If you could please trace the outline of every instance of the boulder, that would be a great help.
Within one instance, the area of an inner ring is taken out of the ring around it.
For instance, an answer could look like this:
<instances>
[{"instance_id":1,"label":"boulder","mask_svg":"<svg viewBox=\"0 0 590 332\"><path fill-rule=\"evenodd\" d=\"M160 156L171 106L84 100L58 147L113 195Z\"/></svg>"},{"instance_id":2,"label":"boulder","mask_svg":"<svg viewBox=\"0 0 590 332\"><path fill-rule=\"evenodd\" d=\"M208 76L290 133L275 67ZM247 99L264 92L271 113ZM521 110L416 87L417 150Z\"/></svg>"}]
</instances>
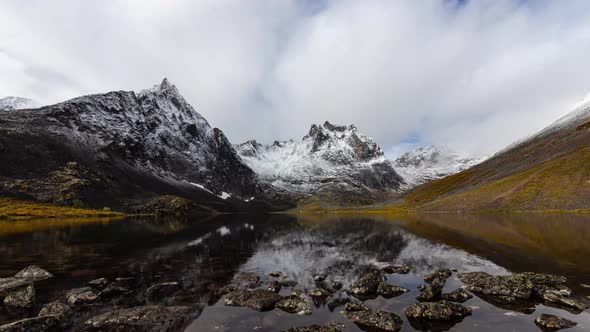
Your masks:
<instances>
[{"instance_id":1,"label":"boulder","mask_svg":"<svg viewBox=\"0 0 590 332\"><path fill-rule=\"evenodd\" d=\"M586 305L580 301L576 300L576 299L564 296L559 293L547 291L542 294L543 303L550 306L554 306L565 309L573 313L580 313L586 309Z\"/></svg>"},{"instance_id":2,"label":"boulder","mask_svg":"<svg viewBox=\"0 0 590 332\"><path fill-rule=\"evenodd\" d=\"M236 284L240 287L247 288L255 288L259 286L260 281L260 277L254 273L248 272L243 272L236 275L235 280Z\"/></svg>"},{"instance_id":3,"label":"boulder","mask_svg":"<svg viewBox=\"0 0 590 332\"><path fill-rule=\"evenodd\" d=\"M535 324L544 330L549 331L556 331L560 329L570 328L576 326L577 323L567 319L558 316L547 314L542 314L535 319Z\"/></svg>"},{"instance_id":4,"label":"boulder","mask_svg":"<svg viewBox=\"0 0 590 332\"><path fill-rule=\"evenodd\" d=\"M406 274L410 272L410 268L408 265L402 264L398 264L396 265L389 265L382 268L382 271L388 274L396 274L394 273L401 274Z\"/></svg>"},{"instance_id":5,"label":"boulder","mask_svg":"<svg viewBox=\"0 0 590 332\"><path fill-rule=\"evenodd\" d=\"M280 277L282 276L282 272L278 271L273 271L275 272L271 272L270 271L269 276L276 278Z\"/></svg>"},{"instance_id":6,"label":"boulder","mask_svg":"<svg viewBox=\"0 0 590 332\"><path fill-rule=\"evenodd\" d=\"M35 290L33 284L26 285L27 286L14 291L6 295L4 299L4 305L10 307L27 310L32 308L35 302Z\"/></svg>"},{"instance_id":7,"label":"boulder","mask_svg":"<svg viewBox=\"0 0 590 332\"><path fill-rule=\"evenodd\" d=\"M378 295L380 295L385 298L390 298L398 296L407 292L409 292L409 290L405 288L387 283L385 282L381 282L378 287L377 292Z\"/></svg>"},{"instance_id":8,"label":"boulder","mask_svg":"<svg viewBox=\"0 0 590 332\"><path fill-rule=\"evenodd\" d=\"M521 274L517 274L509 276L493 276L483 272L471 272L469 273L463 273L458 275L459 279L465 284L467 290L480 295L497 296L505 298L509 301L509 298L520 299L531 299L534 284L528 277Z\"/></svg>"},{"instance_id":9,"label":"boulder","mask_svg":"<svg viewBox=\"0 0 590 332\"><path fill-rule=\"evenodd\" d=\"M423 302L428 302L437 301L441 299L442 293L442 287L428 286L423 285L425 286L419 288L422 292L416 296L416 300Z\"/></svg>"},{"instance_id":10,"label":"boulder","mask_svg":"<svg viewBox=\"0 0 590 332\"><path fill-rule=\"evenodd\" d=\"M400 331L403 323L402 318L393 313L379 310L373 310L363 305L355 304L351 304L354 302L349 302L345 307L344 315L363 330L376 331Z\"/></svg>"},{"instance_id":11,"label":"boulder","mask_svg":"<svg viewBox=\"0 0 590 332\"><path fill-rule=\"evenodd\" d=\"M119 278L115 281L109 284L103 289L98 293L98 297L102 299L103 298L109 298L121 295L132 291L129 287L131 280Z\"/></svg>"},{"instance_id":12,"label":"boulder","mask_svg":"<svg viewBox=\"0 0 590 332\"><path fill-rule=\"evenodd\" d=\"M308 315L312 314L313 309L309 300L301 296L294 295L290 295L282 298L281 300L276 303L276 307L286 312L293 314Z\"/></svg>"},{"instance_id":13,"label":"boulder","mask_svg":"<svg viewBox=\"0 0 590 332\"><path fill-rule=\"evenodd\" d=\"M28 280L11 277L9 278L0 278L0 299L4 298L7 295L22 288L24 288L33 284Z\"/></svg>"},{"instance_id":14,"label":"boulder","mask_svg":"<svg viewBox=\"0 0 590 332\"><path fill-rule=\"evenodd\" d=\"M99 278L91 281L87 284L95 290L99 291L103 289L109 284L109 280L108 279L103 277L104 278Z\"/></svg>"},{"instance_id":15,"label":"boulder","mask_svg":"<svg viewBox=\"0 0 590 332\"><path fill-rule=\"evenodd\" d=\"M340 325L336 323L330 323L326 325L315 325L300 327L293 327L286 330L283 330L283 332L341 332L342 330Z\"/></svg>"},{"instance_id":16,"label":"boulder","mask_svg":"<svg viewBox=\"0 0 590 332\"><path fill-rule=\"evenodd\" d=\"M257 311L266 311L271 310L275 307L276 303L282 299L282 297L274 292L271 291L258 289L259 290L236 290L226 295L224 301L225 305L230 306L238 306L247 307Z\"/></svg>"},{"instance_id":17,"label":"boulder","mask_svg":"<svg viewBox=\"0 0 590 332\"><path fill-rule=\"evenodd\" d=\"M278 281L277 280L273 280L267 285L266 289L273 292L278 293L279 293L282 287L281 283Z\"/></svg>"},{"instance_id":18,"label":"boulder","mask_svg":"<svg viewBox=\"0 0 590 332\"><path fill-rule=\"evenodd\" d=\"M417 320L450 321L465 318L463 317L471 315L471 309L462 305L448 301L443 300L436 302L428 302L416 303L408 307L404 311L408 319Z\"/></svg>"},{"instance_id":19,"label":"boulder","mask_svg":"<svg viewBox=\"0 0 590 332\"><path fill-rule=\"evenodd\" d=\"M462 288L459 288L449 293L442 294L441 297L444 300L446 300L454 302L463 303L472 298L474 296Z\"/></svg>"},{"instance_id":20,"label":"boulder","mask_svg":"<svg viewBox=\"0 0 590 332\"><path fill-rule=\"evenodd\" d=\"M158 302L165 298L170 296L181 288L178 282L164 282L162 283L155 284L149 287L146 291L146 297L149 302Z\"/></svg>"},{"instance_id":21,"label":"boulder","mask_svg":"<svg viewBox=\"0 0 590 332\"><path fill-rule=\"evenodd\" d=\"M47 271L35 265L32 265L22 270L15 275L15 278L24 279L32 281L39 281L51 278L53 277L53 275Z\"/></svg>"},{"instance_id":22,"label":"boulder","mask_svg":"<svg viewBox=\"0 0 590 332\"><path fill-rule=\"evenodd\" d=\"M313 280L316 282L320 282L324 281L327 277L327 274L325 273L317 273L313 275Z\"/></svg>"},{"instance_id":23,"label":"boulder","mask_svg":"<svg viewBox=\"0 0 590 332\"><path fill-rule=\"evenodd\" d=\"M147 305L133 308L112 311L94 317L86 321L80 329L82 331L139 331L170 332L183 330L192 319L192 314L194 310L190 307L184 306L171 306Z\"/></svg>"},{"instance_id":24,"label":"boulder","mask_svg":"<svg viewBox=\"0 0 590 332\"><path fill-rule=\"evenodd\" d=\"M68 304L71 305L78 305L92 303L97 299L97 295L92 291L90 287L84 287L80 288L72 289L66 292L65 296Z\"/></svg>"},{"instance_id":25,"label":"boulder","mask_svg":"<svg viewBox=\"0 0 590 332\"><path fill-rule=\"evenodd\" d=\"M309 290L308 294L312 297L317 298L325 298L331 295L331 293L330 291L323 288L314 288L310 290Z\"/></svg>"},{"instance_id":26,"label":"boulder","mask_svg":"<svg viewBox=\"0 0 590 332\"><path fill-rule=\"evenodd\" d=\"M55 316L45 316L41 317L28 318L4 325L0 326L0 332L42 332L53 331L57 330L58 320Z\"/></svg>"},{"instance_id":27,"label":"boulder","mask_svg":"<svg viewBox=\"0 0 590 332\"><path fill-rule=\"evenodd\" d=\"M445 269L440 269L436 271L426 275L423 280L428 283L432 283L436 281L437 279L441 280L445 280L449 278L452 274L451 270L449 269L443 268Z\"/></svg>"},{"instance_id":28,"label":"boulder","mask_svg":"<svg viewBox=\"0 0 590 332\"><path fill-rule=\"evenodd\" d=\"M347 292L357 297L365 297L372 296L377 294L377 290L379 286L385 279L383 275L378 271L370 271L364 275L352 284Z\"/></svg>"},{"instance_id":29,"label":"boulder","mask_svg":"<svg viewBox=\"0 0 590 332\"><path fill-rule=\"evenodd\" d=\"M40 311L38 315L38 317L49 316L54 316L58 319L62 319L71 312L71 307L67 305L60 301L55 301L45 305Z\"/></svg>"}]
</instances>

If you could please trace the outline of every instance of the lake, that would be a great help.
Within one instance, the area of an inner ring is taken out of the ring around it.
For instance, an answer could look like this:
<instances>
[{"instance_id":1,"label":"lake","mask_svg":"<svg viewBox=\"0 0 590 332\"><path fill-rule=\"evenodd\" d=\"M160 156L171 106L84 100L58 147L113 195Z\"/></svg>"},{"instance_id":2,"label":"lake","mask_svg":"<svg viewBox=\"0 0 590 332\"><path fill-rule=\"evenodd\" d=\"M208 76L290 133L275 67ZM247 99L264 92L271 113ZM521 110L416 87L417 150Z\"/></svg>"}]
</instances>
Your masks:
<instances>
[{"instance_id":1,"label":"lake","mask_svg":"<svg viewBox=\"0 0 590 332\"><path fill-rule=\"evenodd\" d=\"M402 331L415 331L402 312L414 302L424 275L439 268L458 270L447 281L443 291L451 291L463 285L456 276L459 272L482 271L492 274L506 274L527 271L565 275L574 297L589 304L590 289L581 285L590 283L590 216L571 214L423 214L395 218L375 215L350 216L322 215L304 217L279 214L266 215L224 215L186 220L145 218L133 218L121 220L48 220L0 221L0 277L7 277L30 265L35 264L53 273L55 277L36 284L38 311L41 305L60 297L64 290L84 286L91 280L98 278L134 277L143 288L162 281L178 281L183 289L174 301L204 303L203 312L187 327L186 331L275 331L297 326L335 322L343 324L345 331L361 331L341 314L342 307L335 307L335 300L346 296L344 292L338 292L325 300L314 303L312 315L289 314L278 309L266 312L257 312L246 308L225 306L222 297L214 291L232 282L241 272L252 272L261 277L261 287L274 279L269 273L280 270L282 279L298 282L296 288L307 290L314 287L313 273L326 272L329 280L341 281L345 290L358 276L360 266L404 263L411 267L410 274L390 274L387 282L407 288L411 291L390 299L379 297L365 301L369 307L396 313L404 319ZM590 331L590 314L589 310L576 314L537 303L526 310L498 307L476 296L463 304L474 308L473 314L455 325L442 328L457 331L539 331L533 320L542 313L550 313L576 321L578 326L567 331ZM0 311L0 323L4 324L15 319L14 314ZM283 287L280 295L288 295L293 288Z\"/></svg>"}]
</instances>

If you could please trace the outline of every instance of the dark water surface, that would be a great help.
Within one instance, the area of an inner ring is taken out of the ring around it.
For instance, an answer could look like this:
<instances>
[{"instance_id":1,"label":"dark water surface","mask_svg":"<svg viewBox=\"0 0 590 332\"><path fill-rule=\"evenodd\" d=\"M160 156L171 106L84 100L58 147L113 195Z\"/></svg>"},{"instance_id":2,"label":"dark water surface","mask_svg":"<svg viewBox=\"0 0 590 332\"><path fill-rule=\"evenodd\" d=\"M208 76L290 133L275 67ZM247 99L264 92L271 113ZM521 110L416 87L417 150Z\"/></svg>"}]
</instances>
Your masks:
<instances>
[{"instance_id":1,"label":"dark water surface","mask_svg":"<svg viewBox=\"0 0 590 332\"><path fill-rule=\"evenodd\" d=\"M84 286L88 281L100 277L110 278L132 276L147 285L165 281L178 281L192 291L190 300L207 304L200 316L188 327L186 331L276 331L290 327L335 321L345 325L344 331L359 331L340 312L343 307L333 308L319 302L310 316L292 315L279 310L261 313L243 308L223 306L223 301L210 291L230 283L238 272L255 272L263 279L263 285L272 279L268 272L280 271L304 290L314 287L312 277L315 272L329 272L329 279L341 281L345 288L357 278L358 267L369 264L405 263L413 267L409 275L390 275L388 281L412 291L392 299L377 298L365 302L369 307L394 312L404 318L403 331L414 330L403 314L403 309L414 302L424 274L443 267L465 271L483 271L494 274L530 271L565 275L575 297L589 303L590 289L580 285L590 283L590 216L577 215L505 214L474 215L434 214L394 218L378 216L340 217L331 216L297 217L285 215L250 216L246 215L226 215L203 219L181 220L130 219L116 221L96 220L91 222L74 220L0 221L0 277L11 276L28 265L37 264L56 276L36 285L39 305L55 299L66 289ZM576 315L563 310L537 305L533 313L522 313L496 307L476 297L464 304L476 308L472 315L450 329L457 331L539 331L533 322L540 313L551 313L579 322L578 326L567 331L590 331L590 314L588 310ZM455 275L447 281L444 292L451 291L462 285ZM0 312L0 323L5 323L11 319ZM346 294L341 293L328 298L328 302ZM287 295L292 289L284 288L280 294Z\"/></svg>"}]
</instances>

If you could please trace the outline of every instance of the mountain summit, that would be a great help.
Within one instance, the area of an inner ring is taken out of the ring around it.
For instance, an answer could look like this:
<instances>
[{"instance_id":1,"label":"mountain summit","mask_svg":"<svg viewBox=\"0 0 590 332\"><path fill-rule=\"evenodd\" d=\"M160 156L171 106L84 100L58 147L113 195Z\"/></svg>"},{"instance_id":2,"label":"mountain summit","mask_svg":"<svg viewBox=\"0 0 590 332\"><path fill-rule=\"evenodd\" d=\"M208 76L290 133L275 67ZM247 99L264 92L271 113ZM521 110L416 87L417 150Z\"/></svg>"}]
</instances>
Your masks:
<instances>
[{"instance_id":1,"label":"mountain summit","mask_svg":"<svg viewBox=\"0 0 590 332\"><path fill-rule=\"evenodd\" d=\"M11 96L7 96L9 97L0 98L0 110L14 110L27 109L36 108L40 106L36 101L26 98Z\"/></svg>"}]
</instances>

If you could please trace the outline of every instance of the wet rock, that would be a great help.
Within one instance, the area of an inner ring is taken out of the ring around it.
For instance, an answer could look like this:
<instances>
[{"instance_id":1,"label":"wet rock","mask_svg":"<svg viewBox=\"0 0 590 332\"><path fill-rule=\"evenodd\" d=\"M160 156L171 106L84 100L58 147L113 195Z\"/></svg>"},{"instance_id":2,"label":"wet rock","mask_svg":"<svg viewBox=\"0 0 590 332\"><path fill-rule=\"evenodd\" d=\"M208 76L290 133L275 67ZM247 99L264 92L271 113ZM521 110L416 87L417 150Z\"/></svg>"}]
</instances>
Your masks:
<instances>
[{"instance_id":1,"label":"wet rock","mask_svg":"<svg viewBox=\"0 0 590 332\"><path fill-rule=\"evenodd\" d=\"M331 295L331 293L330 291L323 288L314 288L310 290L309 290L308 294L312 297L317 298L325 298Z\"/></svg>"},{"instance_id":2,"label":"wet rock","mask_svg":"<svg viewBox=\"0 0 590 332\"><path fill-rule=\"evenodd\" d=\"M327 274L325 273L317 273L313 275L313 280L316 282L320 282L324 281L327 277Z\"/></svg>"},{"instance_id":3,"label":"wet rock","mask_svg":"<svg viewBox=\"0 0 590 332\"><path fill-rule=\"evenodd\" d=\"M179 331L183 330L193 317L192 313L194 309L186 306L172 306L168 307L156 305L143 306L126 309L116 310L99 315L88 320L84 323L81 329L83 331L151 331L166 332Z\"/></svg>"},{"instance_id":4,"label":"wet rock","mask_svg":"<svg viewBox=\"0 0 590 332\"><path fill-rule=\"evenodd\" d=\"M519 299L530 299L532 294L533 286L534 286L532 282L528 277L521 274L517 274L509 276L493 276L483 272L472 272L468 273L463 273L458 275L459 279L465 284L467 290L479 295L498 296L510 301L510 298Z\"/></svg>"},{"instance_id":5,"label":"wet rock","mask_svg":"<svg viewBox=\"0 0 590 332\"><path fill-rule=\"evenodd\" d=\"M0 299L5 297L7 295L22 288L26 287L33 284L28 280L11 277L9 278L0 278Z\"/></svg>"},{"instance_id":6,"label":"wet rock","mask_svg":"<svg viewBox=\"0 0 590 332\"><path fill-rule=\"evenodd\" d=\"M98 278L100 279L96 279L89 282L88 285L94 289L99 291L103 289L109 284L109 280L106 278Z\"/></svg>"},{"instance_id":7,"label":"wet rock","mask_svg":"<svg viewBox=\"0 0 590 332\"><path fill-rule=\"evenodd\" d=\"M227 306L238 306L247 307L257 311L267 311L273 309L278 301L280 301L282 297L274 292L266 290L262 290L236 290L226 295L224 301Z\"/></svg>"},{"instance_id":8,"label":"wet rock","mask_svg":"<svg viewBox=\"0 0 590 332\"><path fill-rule=\"evenodd\" d=\"M446 300L454 302L463 303L472 298L473 298L473 295L461 288L459 288L449 293L442 294L441 299Z\"/></svg>"},{"instance_id":9,"label":"wet rock","mask_svg":"<svg viewBox=\"0 0 590 332\"><path fill-rule=\"evenodd\" d=\"M178 282L165 282L161 283L155 284L149 287L146 291L146 297L148 301L153 302L161 301L163 299L170 296L181 288Z\"/></svg>"},{"instance_id":10,"label":"wet rock","mask_svg":"<svg viewBox=\"0 0 590 332\"><path fill-rule=\"evenodd\" d=\"M226 295L238 289L236 287L231 285L227 285L213 291L214 294L218 296Z\"/></svg>"},{"instance_id":11,"label":"wet rock","mask_svg":"<svg viewBox=\"0 0 590 332\"><path fill-rule=\"evenodd\" d=\"M20 289L12 292L7 295L4 299L4 305L15 308L22 309L28 309L32 308L35 302L35 290L33 285L28 285Z\"/></svg>"},{"instance_id":12,"label":"wet rock","mask_svg":"<svg viewBox=\"0 0 590 332\"><path fill-rule=\"evenodd\" d=\"M81 287L83 288L78 288L67 291L65 296L69 305L78 305L92 303L97 299L97 295L92 291L90 287Z\"/></svg>"},{"instance_id":13,"label":"wet rock","mask_svg":"<svg viewBox=\"0 0 590 332\"><path fill-rule=\"evenodd\" d=\"M290 295L299 296L303 294L304 293L303 290L299 289L295 289L291 291Z\"/></svg>"},{"instance_id":14,"label":"wet rock","mask_svg":"<svg viewBox=\"0 0 590 332\"><path fill-rule=\"evenodd\" d=\"M259 286L260 281L260 277L254 273L248 272L243 272L236 275L235 280L239 287L250 288L255 288Z\"/></svg>"},{"instance_id":15,"label":"wet rock","mask_svg":"<svg viewBox=\"0 0 590 332\"><path fill-rule=\"evenodd\" d=\"M266 289L273 292L278 293L279 293L282 287L280 282L276 280L270 282L267 287Z\"/></svg>"},{"instance_id":16,"label":"wet rock","mask_svg":"<svg viewBox=\"0 0 590 332\"><path fill-rule=\"evenodd\" d=\"M377 292L378 295L380 295L385 298L390 298L398 296L407 292L409 292L409 290L405 288L387 283L385 282L381 282L378 287Z\"/></svg>"},{"instance_id":17,"label":"wet rock","mask_svg":"<svg viewBox=\"0 0 590 332\"><path fill-rule=\"evenodd\" d=\"M442 295L442 288L440 288L432 286L423 286L425 287L421 287L421 293L416 296L416 300L423 302L428 302L437 301L441 299Z\"/></svg>"},{"instance_id":18,"label":"wet rock","mask_svg":"<svg viewBox=\"0 0 590 332\"><path fill-rule=\"evenodd\" d=\"M0 332L43 332L55 330L58 324L58 319L54 316L44 316L42 317L28 318L0 326Z\"/></svg>"},{"instance_id":19,"label":"wet rock","mask_svg":"<svg viewBox=\"0 0 590 332\"><path fill-rule=\"evenodd\" d=\"M342 282L337 281L333 281L331 284L332 289L336 290L340 290L343 286Z\"/></svg>"},{"instance_id":20,"label":"wet rock","mask_svg":"<svg viewBox=\"0 0 590 332\"><path fill-rule=\"evenodd\" d=\"M432 302L428 302L416 303L408 307L404 311L408 319L419 320L449 321L460 319L471 314L471 309L462 305L448 301L442 300L444 301Z\"/></svg>"},{"instance_id":21,"label":"wet rock","mask_svg":"<svg viewBox=\"0 0 590 332\"><path fill-rule=\"evenodd\" d=\"M545 331L556 331L560 329L570 328L576 326L577 323L567 319L561 317L548 314L543 314L535 319L535 324Z\"/></svg>"},{"instance_id":22,"label":"wet rock","mask_svg":"<svg viewBox=\"0 0 590 332\"><path fill-rule=\"evenodd\" d=\"M15 278L24 279L26 279L32 281L39 281L51 278L53 277L53 275L47 271L35 265L32 265L22 270L15 275Z\"/></svg>"},{"instance_id":23,"label":"wet rock","mask_svg":"<svg viewBox=\"0 0 590 332\"><path fill-rule=\"evenodd\" d=\"M345 306L345 308L349 309L344 312L345 317L346 317L362 329L369 331L400 331L403 321L399 316L393 313L379 310L373 310L363 305L349 305L350 303Z\"/></svg>"},{"instance_id":24,"label":"wet rock","mask_svg":"<svg viewBox=\"0 0 590 332\"><path fill-rule=\"evenodd\" d=\"M343 298L337 298L327 303L328 309L332 312L337 308L341 306L343 306L350 302L350 298L345 297Z\"/></svg>"},{"instance_id":25,"label":"wet rock","mask_svg":"<svg viewBox=\"0 0 590 332\"><path fill-rule=\"evenodd\" d=\"M432 283L436 282L437 278L439 280L445 280L449 278L452 274L451 270L446 268L444 269L440 269L436 271L426 275L423 280L428 283Z\"/></svg>"},{"instance_id":26,"label":"wet rock","mask_svg":"<svg viewBox=\"0 0 590 332\"><path fill-rule=\"evenodd\" d=\"M342 330L340 325L336 323L330 323L326 325L314 325L302 327L296 327L290 328L286 330L283 330L283 332L341 332Z\"/></svg>"},{"instance_id":27,"label":"wet rock","mask_svg":"<svg viewBox=\"0 0 590 332\"><path fill-rule=\"evenodd\" d=\"M349 301L349 302L345 304L345 311L350 312L358 311L369 310L369 309L364 303L356 301Z\"/></svg>"},{"instance_id":28,"label":"wet rock","mask_svg":"<svg viewBox=\"0 0 590 332\"><path fill-rule=\"evenodd\" d=\"M358 297L365 297L377 294L377 290L379 286L379 284L385 280L384 276L378 271L372 271L367 273L360 278L351 285L348 291L348 293Z\"/></svg>"},{"instance_id":29,"label":"wet rock","mask_svg":"<svg viewBox=\"0 0 590 332\"><path fill-rule=\"evenodd\" d=\"M275 272L271 272L270 271L269 276L277 278L282 276L282 272L278 271L273 271Z\"/></svg>"},{"instance_id":30,"label":"wet rock","mask_svg":"<svg viewBox=\"0 0 590 332\"><path fill-rule=\"evenodd\" d=\"M382 271L388 274L406 274L410 272L410 268L408 265L402 264L399 264L395 265L389 265L382 268Z\"/></svg>"},{"instance_id":31,"label":"wet rock","mask_svg":"<svg viewBox=\"0 0 590 332\"><path fill-rule=\"evenodd\" d=\"M71 311L71 307L67 305L60 301L55 301L45 305L40 311L38 315L38 317L49 316L54 316L60 320L64 318Z\"/></svg>"},{"instance_id":32,"label":"wet rock","mask_svg":"<svg viewBox=\"0 0 590 332\"><path fill-rule=\"evenodd\" d=\"M117 278L114 282L111 283L98 293L98 298L108 298L118 296L132 291L128 288L131 281L126 279Z\"/></svg>"},{"instance_id":33,"label":"wet rock","mask_svg":"<svg viewBox=\"0 0 590 332\"><path fill-rule=\"evenodd\" d=\"M276 303L276 307L286 312L293 314L308 315L312 314L313 309L312 308L310 301L303 297L295 295L289 295L291 296L284 297Z\"/></svg>"},{"instance_id":34,"label":"wet rock","mask_svg":"<svg viewBox=\"0 0 590 332\"><path fill-rule=\"evenodd\" d=\"M282 287L293 287L297 286L298 283L296 281L290 280L281 280L280 283Z\"/></svg>"},{"instance_id":35,"label":"wet rock","mask_svg":"<svg viewBox=\"0 0 590 332\"><path fill-rule=\"evenodd\" d=\"M562 308L567 310L573 313L580 313L586 309L586 305L578 300L564 296L559 293L548 291L544 292L542 297L544 304L552 306L557 306L558 308Z\"/></svg>"}]
</instances>

